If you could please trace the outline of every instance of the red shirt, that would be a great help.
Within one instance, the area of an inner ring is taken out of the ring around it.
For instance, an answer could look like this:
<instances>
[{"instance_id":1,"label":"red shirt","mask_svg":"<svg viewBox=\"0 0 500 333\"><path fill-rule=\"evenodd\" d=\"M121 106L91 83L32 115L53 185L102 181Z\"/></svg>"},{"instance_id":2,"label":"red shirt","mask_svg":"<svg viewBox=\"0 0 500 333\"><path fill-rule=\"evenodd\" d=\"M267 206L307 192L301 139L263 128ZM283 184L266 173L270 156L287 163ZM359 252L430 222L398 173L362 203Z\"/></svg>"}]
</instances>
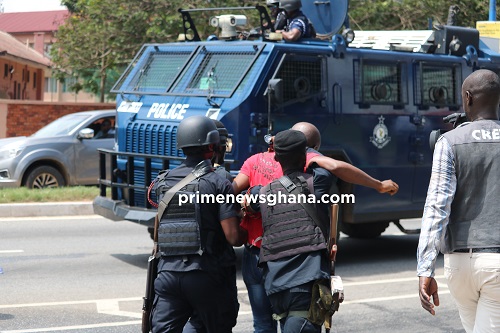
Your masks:
<instances>
[{"instance_id":1,"label":"red shirt","mask_svg":"<svg viewBox=\"0 0 500 333\"><path fill-rule=\"evenodd\" d=\"M274 158L275 152L265 152L256 154L248 158L244 163L240 171L240 172L248 177L250 186L251 187L258 185L264 186L277 179L283 176L281 166ZM241 221L240 226L248 231L248 244L255 246L260 247L263 232L261 214L255 214L254 216L246 215ZM311 159L319 154L311 152L308 152L306 156L306 166Z\"/></svg>"}]
</instances>

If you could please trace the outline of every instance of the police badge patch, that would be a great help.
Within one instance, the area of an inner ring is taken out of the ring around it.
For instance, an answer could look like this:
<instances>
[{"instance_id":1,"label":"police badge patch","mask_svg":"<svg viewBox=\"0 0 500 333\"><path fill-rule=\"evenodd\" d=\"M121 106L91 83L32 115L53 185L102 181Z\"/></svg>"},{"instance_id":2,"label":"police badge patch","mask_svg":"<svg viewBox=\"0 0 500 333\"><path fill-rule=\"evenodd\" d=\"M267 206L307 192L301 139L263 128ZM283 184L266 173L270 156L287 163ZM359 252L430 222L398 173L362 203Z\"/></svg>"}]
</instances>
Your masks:
<instances>
[{"instance_id":1,"label":"police badge patch","mask_svg":"<svg viewBox=\"0 0 500 333\"><path fill-rule=\"evenodd\" d=\"M381 115L378 119L379 119L379 122L374 128L372 137L370 137L370 142L372 142L377 148L381 149L388 144L391 139L392 138L388 136L388 129L386 125L384 123L385 118Z\"/></svg>"}]
</instances>

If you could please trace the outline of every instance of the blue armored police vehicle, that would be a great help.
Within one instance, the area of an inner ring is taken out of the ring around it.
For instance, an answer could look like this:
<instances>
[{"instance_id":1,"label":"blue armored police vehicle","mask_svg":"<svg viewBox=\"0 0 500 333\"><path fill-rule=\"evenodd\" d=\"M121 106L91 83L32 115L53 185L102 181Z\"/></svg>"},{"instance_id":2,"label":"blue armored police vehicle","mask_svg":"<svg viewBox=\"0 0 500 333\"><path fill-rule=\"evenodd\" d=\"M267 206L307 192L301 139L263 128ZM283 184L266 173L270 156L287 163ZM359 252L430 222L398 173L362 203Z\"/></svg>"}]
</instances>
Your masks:
<instances>
[{"instance_id":1,"label":"blue armored police vehicle","mask_svg":"<svg viewBox=\"0 0 500 333\"><path fill-rule=\"evenodd\" d=\"M428 142L430 132L438 128L447 129L442 117L461 110L461 82L473 71L483 67L499 72L500 54L490 49L480 38L478 30L454 26L442 26L438 29L419 31L357 31L354 36L346 24L348 1L302 1L302 10L315 27L317 37L293 42L280 41L273 29L265 6L225 8L225 13L211 18L209 23L218 33L217 38L201 39L192 16L202 9L180 11L184 25L183 42L144 45L112 90L117 96L116 143L114 150L101 150L100 195L94 201L94 212L113 220L127 220L152 227L156 210L148 200L148 187L159 171L178 165L183 158L182 151L176 148L176 131L181 120L194 115L203 115L222 121L230 133L226 158L228 168L235 174L250 155L267 150L264 135L290 128L296 122L304 121L316 124L322 135L321 153L351 163L378 179L393 179L401 188L396 196L382 195L371 189L338 181L339 194L355 194L355 202L341 205L340 230L353 237L374 237L380 235L392 221L399 225L399 219L421 217L431 171L432 155ZM259 12L260 26L254 33L240 33L238 26L246 24L246 14L250 10Z\"/></svg>"}]
</instances>

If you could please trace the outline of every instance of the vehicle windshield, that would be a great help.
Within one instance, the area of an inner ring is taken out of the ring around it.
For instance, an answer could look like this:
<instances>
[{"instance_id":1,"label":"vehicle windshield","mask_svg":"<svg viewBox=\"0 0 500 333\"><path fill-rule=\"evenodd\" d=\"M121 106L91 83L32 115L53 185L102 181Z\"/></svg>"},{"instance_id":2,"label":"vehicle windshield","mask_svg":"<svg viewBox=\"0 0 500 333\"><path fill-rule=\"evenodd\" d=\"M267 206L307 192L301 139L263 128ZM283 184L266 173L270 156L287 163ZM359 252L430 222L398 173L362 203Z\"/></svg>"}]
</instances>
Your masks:
<instances>
[{"instance_id":1,"label":"vehicle windshield","mask_svg":"<svg viewBox=\"0 0 500 333\"><path fill-rule=\"evenodd\" d=\"M48 137L68 135L72 133L84 120L88 118L88 115L80 114L70 114L62 117L50 123L33 134L32 137Z\"/></svg>"}]
</instances>

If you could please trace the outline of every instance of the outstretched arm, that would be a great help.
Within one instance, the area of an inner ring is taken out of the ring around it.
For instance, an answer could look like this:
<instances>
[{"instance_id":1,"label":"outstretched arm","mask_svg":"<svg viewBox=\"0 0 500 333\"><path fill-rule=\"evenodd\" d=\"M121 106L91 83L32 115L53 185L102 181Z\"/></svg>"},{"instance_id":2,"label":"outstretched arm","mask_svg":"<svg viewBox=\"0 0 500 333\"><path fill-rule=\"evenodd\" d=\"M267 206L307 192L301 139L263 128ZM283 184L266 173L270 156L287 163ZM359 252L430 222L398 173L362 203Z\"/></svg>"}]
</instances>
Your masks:
<instances>
[{"instance_id":1,"label":"outstretched arm","mask_svg":"<svg viewBox=\"0 0 500 333\"><path fill-rule=\"evenodd\" d=\"M388 193L391 195L397 194L399 188L398 184L390 180L381 181L373 178L358 168L346 162L336 160L325 156L319 155L310 159L309 163L307 166L308 168L311 163L315 163L322 168L326 169L339 178L349 183L372 188L376 190L380 193Z\"/></svg>"}]
</instances>

